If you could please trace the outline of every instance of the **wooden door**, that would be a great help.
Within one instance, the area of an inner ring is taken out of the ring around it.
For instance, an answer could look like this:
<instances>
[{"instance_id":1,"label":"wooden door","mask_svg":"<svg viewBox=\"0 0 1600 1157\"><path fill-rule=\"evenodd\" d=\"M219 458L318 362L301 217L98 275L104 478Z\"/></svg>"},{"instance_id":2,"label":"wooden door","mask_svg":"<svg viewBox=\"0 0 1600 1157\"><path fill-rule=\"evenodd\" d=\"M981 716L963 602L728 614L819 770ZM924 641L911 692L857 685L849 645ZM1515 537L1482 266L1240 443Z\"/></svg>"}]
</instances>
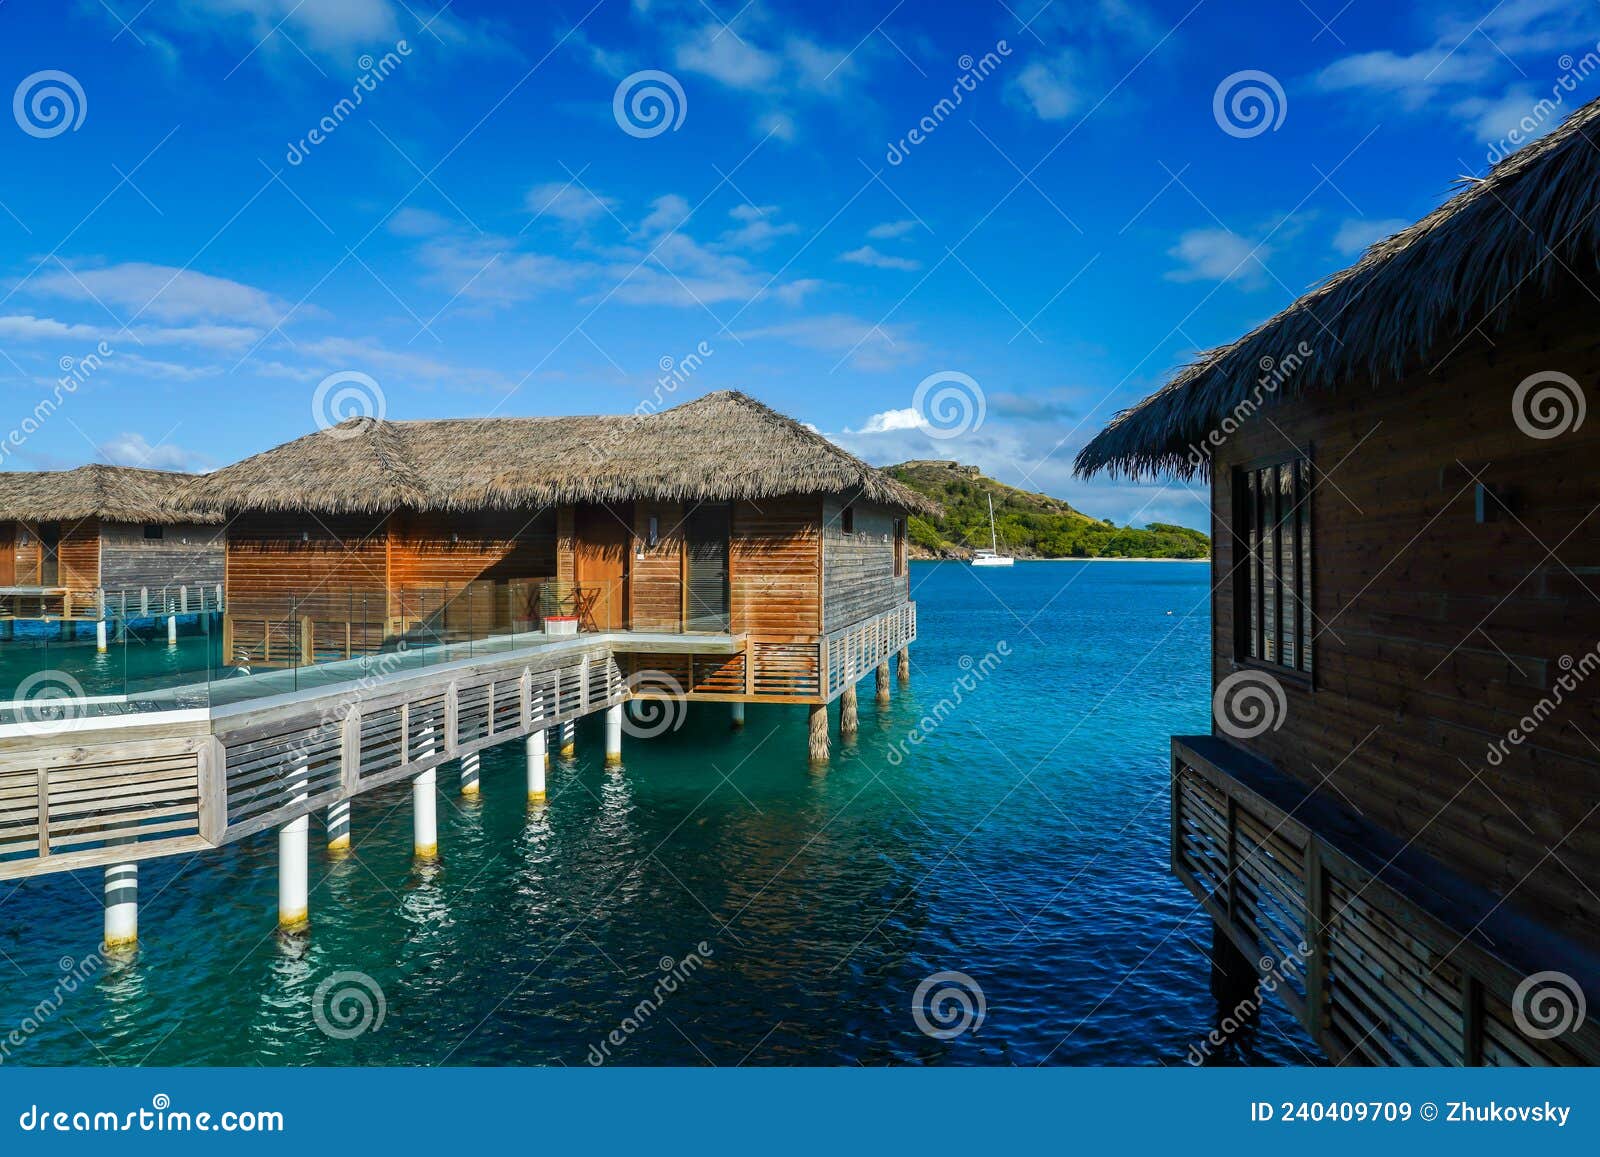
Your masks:
<instances>
[{"instance_id":1,"label":"wooden door","mask_svg":"<svg viewBox=\"0 0 1600 1157\"><path fill-rule=\"evenodd\" d=\"M631 504L578 506L575 512L575 572L577 612L580 619L580 629L588 631L624 630L628 627L627 597L632 517Z\"/></svg>"},{"instance_id":2,"label":"wooden door","mask_svg":"<svg viewBox=\"0 0 1600 1157\"><path fill-rule=\"evenodd\" d=\"M686 521L687 558L686 613L685 630L699 632L726 633L729 629L729 543L731 523L731 507L725 504L702 504L691 511Z\"/></svg>"},{"instance_id":3,"label":"wooden door","mask_svg":"<svg viewBox=\"0 0 1600 1157\"><path fill-rule=\"evenodd\" d=\"M0 586L16 586L16 549L17 527L15 523L0 522Z\"/></svg>"}]
</instances>

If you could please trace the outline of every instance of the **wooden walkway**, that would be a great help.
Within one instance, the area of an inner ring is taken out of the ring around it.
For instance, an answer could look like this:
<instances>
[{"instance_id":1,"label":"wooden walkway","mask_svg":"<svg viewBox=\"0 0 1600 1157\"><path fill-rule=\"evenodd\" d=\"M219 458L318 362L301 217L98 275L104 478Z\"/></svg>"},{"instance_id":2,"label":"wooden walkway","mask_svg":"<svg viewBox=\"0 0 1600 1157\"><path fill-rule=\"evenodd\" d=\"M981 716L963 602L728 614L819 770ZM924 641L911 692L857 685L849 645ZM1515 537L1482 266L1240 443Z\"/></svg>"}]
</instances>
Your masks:
<instances>
[{"instance_id":1,"label":"wooden walkway","mask_svg":"<svg viewBox=\"0 0 1600 1157\"><path fill-rule=\"evenodd\" d=\"M478 641L469 658L410 668L400 651L298 671L279 671L159 692L147 702L115 705L128 713L77 717L58 723L0 725L0 879L112 864L217 847L398 781L408 780L442 763L589 715L635 696L617 658L657 657L665 669L688 655L704 663L747 653L744 636L614 633ZM915 639L915 609L908 604L814 642L814 702L830 699ZM794 702L787 686L780 694L746 696L750 702ZM687 690L686 698L726 699L726 695Z\"/></svg>"}]
</instances>

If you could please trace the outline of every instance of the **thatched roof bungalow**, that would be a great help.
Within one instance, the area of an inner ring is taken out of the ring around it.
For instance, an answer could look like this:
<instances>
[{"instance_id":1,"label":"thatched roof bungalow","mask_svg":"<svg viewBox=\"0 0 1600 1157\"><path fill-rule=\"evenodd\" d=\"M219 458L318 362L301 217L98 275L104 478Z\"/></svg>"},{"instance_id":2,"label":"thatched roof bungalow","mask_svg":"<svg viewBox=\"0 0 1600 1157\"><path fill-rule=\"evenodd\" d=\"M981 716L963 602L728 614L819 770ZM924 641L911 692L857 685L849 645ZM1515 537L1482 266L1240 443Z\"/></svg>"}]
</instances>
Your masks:
<instances>
[{"instance_id":1,"label":"thatched roof bungalow","mask_svg":"<svg viewBox=\"0 0 1600 1157\"><path fill-rule=\"evenodd\" d=\"M68 471L0 472L0 588L39 588L66 593L44 601L53 610L74 607L68 618L95 615L100 591L156 590L180 586L214 586L222 582L221 516L174 503L173 496L191 477L174 472L92 463ZM3 610L23 613L8 602Z\"/></svg>"},{"instance_id":2,"label":"thatched roof bungalow","mask_svg":"<svg viewBox=\"0 0 1600 1157\"><path fill-rule=\"evenodd\" d=\"M905 518L934 508L926 499L810 430L739 392L718 392L658 413L606 416L398 421L359 419L308 435L191 481L174 500L228 518L229 649L312 657L370 649L420 623L461 622L470 630L527 629L575 617L584 629L739 635L749 646L736 659L688 665L683 677L705 695L737 698L762 690L806 701L829 697L817 655L821 638L909 606ZM274 621L291 623L294 640L274 636Z\"/></svg>"},{"instance_id":3,"label":"thatched roof bungalow","mask_svg":"<svg viewBox=\"0 0 1600 1157\"><path fill-rule=\"evenodd\" d=\"M1173 865L1218 923L1220 960L1280 959L1302 929L1311 953L1287 999L1332 1057L1372 1063L1538 1063L1600 1060L1594 1024L1542 1036L1529 1032L1530 979L1556 973L1576 991L1600 992L1600 896L1578 882L1600 876L1600 717L1592 675L1600 675L1600 422L1584 419L1600 375L1600 101L1510 158L1237 341L1202 356L1149 398L1119 414L1078 456L1079 472L1209 478L1213 538L1212 657L1215 692L1212 735L1174 738Z\"/></svg>"}]
</instances>

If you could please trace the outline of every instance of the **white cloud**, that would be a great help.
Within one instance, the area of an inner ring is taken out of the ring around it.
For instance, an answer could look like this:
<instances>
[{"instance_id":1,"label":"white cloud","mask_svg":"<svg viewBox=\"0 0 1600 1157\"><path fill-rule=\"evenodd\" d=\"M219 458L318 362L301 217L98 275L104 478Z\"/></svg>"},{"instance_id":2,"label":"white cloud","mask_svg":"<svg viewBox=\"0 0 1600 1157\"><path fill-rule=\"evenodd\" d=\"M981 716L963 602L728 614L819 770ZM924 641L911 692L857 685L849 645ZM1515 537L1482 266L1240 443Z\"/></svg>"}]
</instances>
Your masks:
<instances>
[{"instance_id":1,"label":"white cloud","mask_svg":"<svg viewBox=\"0 0 1600 1157\"><path fill-rule=\"evenodd\" d=\"M615 202L591 192L575 181L543 183L529 190L525 199L526 208L538 217L550 218L577 225L586 225L599 218L612 216Z\"/></svg>"},{"instance_id":2,"label":"white cloud","mask_svg":"<svg viewBox=\"0 0 1600 1157\"><path fill-rule=\"evenodd\" d=\"M144 316L164 321L218 320L272 327L290 312L291 305L266 291L243 283L190 270L133 261L100 268L42 273L26 283L31 290L75 301L120 306L132 312L124 321ZM303 317L315 316L318 312L302 305L297 312Z\"/></svg>"},{"instance_id":3,"label":"white cloud","mask_svg":"<svg viewBox=\"0 0 1600 1157\"><path fill-rule=\"evenodd\" d=\"M692 211L691 207L685 198L676 194L665 194L652 201L651 211L641 223L640 228L646 235L669 232L677 229L686 222Z\"/></svg>"},{"instance_id":4,"label":"white cloud","mask_svg":"<svg viewBox=\"0 0 1600 1157\"><path fill-rule=\"evenodd\" d=\"M1390 236L1411 223L1402 219L1346 219L1339 227L1333 239L1333 246L1342 256L1351 257L1361 253L1374 243Z\"/></svg>"},{"instance_id":5,"label":"white cloud","mask_svg":"<svg viewBox=\"0 0 1600 1157\"><path fill-rule=\"evenodd\" d=\"M868 245L841 254L839 260L872 268L912 271L921 268L921 264L913 259L883 254L872 246Z\"/></svg>"},{"instance_id":6,"label":"white cloud","mask_svg":"<svg viewBox=\"0 0 1600 1157\"><path fill-rule=\"evenodd\" d=\"M144 435L134 432L124 432L103 443L97 448L103 459L112 464L157 469L192 471L204 468L210 463L201 455L169 442L152 445Z\"/></svg>"},{"instance_id":7,"label":"white cloud","mask_svg":"<svg viewBox=\"0 0 1600 1157\"><path fill-rule=\"evenodd\" d=\"M885 433L899 430L920 429L923 423L922 417L916 409L909 407L872 414L859 430L846 430L847 434L863 435Z\"/></svg>"},{"instance_id":8,"label":"white cloud","mask_svg":"<svg viewBox=\"0 0 1600 1157\"><path fill-rule=\"evenodd\" d=\"M1168 251L1169 255L1179 260L1182 264L1165 275L1167 279L1182 282L1208 280L1253 284L1260 281L1264 262L1271 252L1269 247L1255 245L1247 239L1224 228L1191 230L1181 234L1177 245Z\"/></svg>"},{"instance_id":9,"label":"white cloud","mask_svg":"<svg viewBox=\"0 0 1600 1157\"><path fill-rule=\"evenodd\" d=\"M730 210L730 216L741 223L739 228L725 233L722 238L724 244L742 248L763 249L778 237L798 232L800 228L798 224L790 222L780 223L776 221L779 210L777 206L756 206L741 204Z\"/></svg>"},{"instance_id":10,"label":"white cloud","mask_svg":"<svg viewBox=\"0 0 1600 1157\"><path fill-rule=\"evenodd\" d=\"M712 21L695 29L676 45L675 62L679 68L700 73L730 87L747 90L764 91L775 82L782 68L782 62L775 54L756 47L747 36L737 35Z\"/></svg>"},{"instance_id":11,"label":"white cloud","mask_svg":"<svg viewBox=\"0 0 1600 1157\"><path fill-rule=\"evenodd\" d=\"M1434 46L1405 56L1386 49L1351 55L1335 61L1317 74L1316 85L1326 91L1368 89L1398 94L1412 106L1421 105L1436 89L1449 84L1473 82L1482 79L1493 67L1485 57Z\"/></svg>"},{"instance_id":12,"label":"white cloud","mask_svg":"<svg viewBox=\"0 0 1600 1157\"><path fill-rule=\"evenodd\" d=\"M1063 50L1052 56L1036 58L1027 63L1009 85L1008 90L1014 100L1029 108L1042 120L1058 121L1066 118L1080 108L1083 99L1078 78L1082 66L1076 54L1070 50Z\"/></svg>"},{"instance_id":13,"label":"white cloud","mask_svg":"<svg viewBox=\"0 0 1600 1157\"><path fill-rule=\"evenodd\" d=\"M820 315L752 329L738 334L740 340L777 339L798 346L837 356L864 370L889 370L921 352L921 348L902 327L870 322L848 315Z\"/></svg>"},{"instance_id":14,"label":"white cloud","mask_svg":"<svg viewBox=\"0 0 1600 1157\"><path fill-rule=\"evenodd\" d=\"M886 240L901 237L916 228L917 224L914 220L907 219L878 224L868 230L867 236L876 240Z\"/></svg>"}]
</instances>

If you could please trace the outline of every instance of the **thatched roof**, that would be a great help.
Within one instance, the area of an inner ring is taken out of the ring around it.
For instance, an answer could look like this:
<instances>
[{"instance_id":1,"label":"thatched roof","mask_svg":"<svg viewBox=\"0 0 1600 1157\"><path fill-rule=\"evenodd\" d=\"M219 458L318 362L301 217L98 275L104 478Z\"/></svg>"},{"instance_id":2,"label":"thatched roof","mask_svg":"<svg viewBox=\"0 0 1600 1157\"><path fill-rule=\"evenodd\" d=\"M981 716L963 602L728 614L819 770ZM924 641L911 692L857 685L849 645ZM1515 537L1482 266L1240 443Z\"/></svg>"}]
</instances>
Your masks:
<instances>
[{"instance_id":1,"label":"thatched roof","mask_svg":"<svg viewBox=\"0 0 1600 1157\"><path fill-rule=\"evenodd\" d=\"M1516 307L1551 290L1556 280L1594 267L1600 235L1600 100L1576 109L1558 129L1505 158L1482 180L1465 180L1462 190L1420 221L1369 248L1360 259L1239 340L1200 356L1156 393L1121 413L1077 455L1076 470L1086 476L1103 469L1133 477L1170 472L1185 478L1205 469L1204 456L1191 453L1224 418L1254 397L1264 369L1297 356L1302 343L1312 354L1267 395L1268 403L1314 390L1393 381L1449 352L1459 337L1475 328L1502 330Z\"/></svg>"},{"instance_id":2,"label":"thatched roof","mask_svg":"<svg viewBox=\"0 0 1600 1157\"><path fill-rule=\"evenodd\" d=\"M298 439L193 480L179 494L181 501L223 514L247 510L374 514L396 509L451 511L526 508L581 501L757 499L797 493L840 493L918 512L935 512L936 505L807 428L739 392L725 391L652 414L563 417L391 421L360 418Z\"/></svg>"},{"instance_id":3,"label":"thatched roof","mask_svg":"<svg viewBox=\"0 0 1600 1157\"><path fill-rule=\"evenodd\" d=\"M219 522L219 515L173 505L172 497L193 475L113 465L92 464L65 471L0 473L0 520L75 522L91 519L117 523Z\"/></svg>"}]
</instances>

